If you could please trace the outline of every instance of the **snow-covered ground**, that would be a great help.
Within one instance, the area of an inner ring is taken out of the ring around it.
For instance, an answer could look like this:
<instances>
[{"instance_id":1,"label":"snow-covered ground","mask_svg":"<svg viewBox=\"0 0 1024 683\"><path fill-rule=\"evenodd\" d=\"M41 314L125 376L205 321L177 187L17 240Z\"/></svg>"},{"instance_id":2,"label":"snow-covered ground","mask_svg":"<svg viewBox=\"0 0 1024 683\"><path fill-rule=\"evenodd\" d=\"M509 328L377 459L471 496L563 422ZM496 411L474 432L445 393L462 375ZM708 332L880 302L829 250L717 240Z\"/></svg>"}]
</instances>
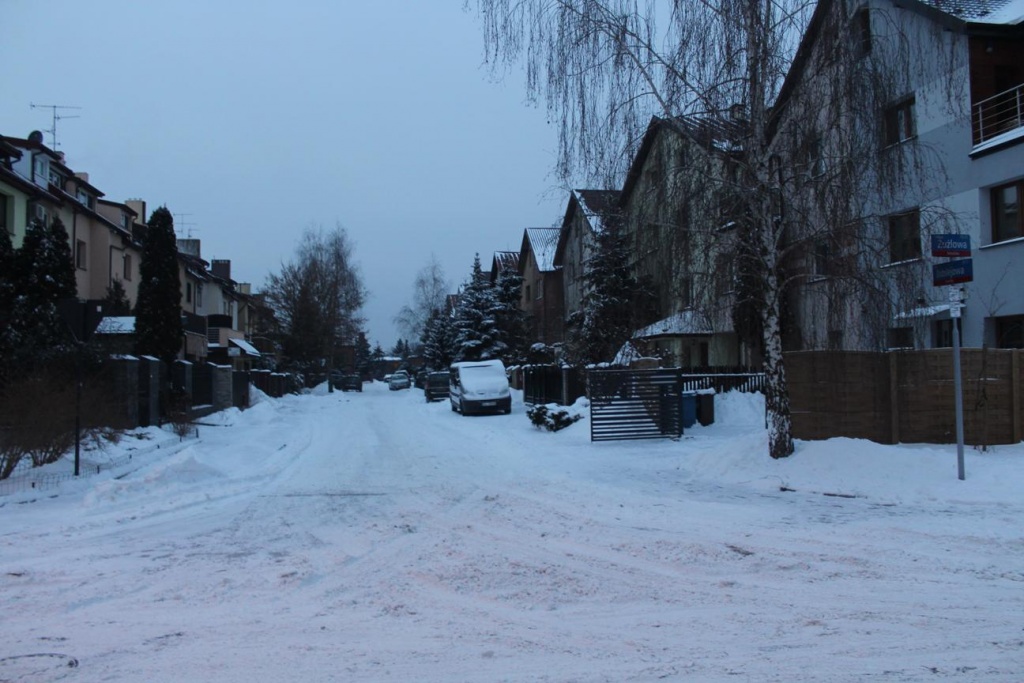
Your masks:
<instances>
[{"instance_id":1,"label":"snow-covered ground","mask_svg":"<svg viewBox=\"0 0 1024 683\"><path fill-rule=\"evenodd\" d=\"M1024 446L967 451L967 481L957 480L955 446L884 446L848 439L798 444L796 455L778 463L767 458L762 403L746 395L717 396L715 426L689 429L682 440L591 444L586 420L555 434L533 428L517 400L510 416L460 417L444 403L426 404L418 390L390 392L378 382L360 393L324 393L260 400L246 412L232 410L207 418L197 437L181 441L169 431L140 430L104 450L85 453L87 463L133 456L130 464L47 489L0 495L0 681L863 681L1024 681Z\"/></svg>"}]
</instances>

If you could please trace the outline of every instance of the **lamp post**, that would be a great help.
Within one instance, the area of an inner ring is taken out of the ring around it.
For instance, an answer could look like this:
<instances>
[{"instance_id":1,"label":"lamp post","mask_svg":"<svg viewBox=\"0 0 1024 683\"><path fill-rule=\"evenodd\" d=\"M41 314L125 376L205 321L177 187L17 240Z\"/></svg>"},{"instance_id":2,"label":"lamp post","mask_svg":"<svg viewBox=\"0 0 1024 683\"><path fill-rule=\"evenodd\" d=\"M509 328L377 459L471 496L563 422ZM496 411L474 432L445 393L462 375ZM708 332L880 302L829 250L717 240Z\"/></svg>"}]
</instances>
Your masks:
<instances>
[{"instance_id":1,"label":"lamp post","mask_svg":"<svg viewBox=\"0 0 1024 683\"><path fill-rule=\"evenodd\" d=\"M103 310L102 303L98 301L80 301L74 298L60 300L57 304L58 311L63 321L68 328L75 342L76 394L75 417L75 445L74 476L80 476L80 452L82 373L82 354L85 345L92 335L103 317Z\"/></svg>"}]
</instances>

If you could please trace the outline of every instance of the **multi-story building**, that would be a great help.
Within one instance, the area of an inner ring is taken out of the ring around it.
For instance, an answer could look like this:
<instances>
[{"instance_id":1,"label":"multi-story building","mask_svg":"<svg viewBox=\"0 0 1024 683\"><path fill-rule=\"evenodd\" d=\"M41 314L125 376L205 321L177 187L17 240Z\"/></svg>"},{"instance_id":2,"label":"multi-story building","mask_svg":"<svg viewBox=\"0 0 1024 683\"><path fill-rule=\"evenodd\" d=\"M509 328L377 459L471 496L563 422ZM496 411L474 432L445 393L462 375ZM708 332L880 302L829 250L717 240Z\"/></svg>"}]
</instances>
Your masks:
<instances>
[{"instance_id":1,"label":"multi-story building","mask_svg":"<svg viewBox=\"0 0 1024 683\"><path fill-rule=\"evenodd\" d=\"M794 320L787 347L864 349L944 347L952 344L953 312L963 297L961 341L967 346L1024 347L1024 288L1019 284L1024 267L1024 221L1020 208L1024 177L1024 6L1019 0L956 3L909 0L897 3L880 0L850 4L839 0L819 3L782 92L774 146L790 173L783 181L791 243L804 242L789 261L790 272L799 274L789 301ZM947 259L932 257L932 238L952 233L970 238L974 280L954 287L934 286L934 266Z\"/></svg>"}]
</instances>

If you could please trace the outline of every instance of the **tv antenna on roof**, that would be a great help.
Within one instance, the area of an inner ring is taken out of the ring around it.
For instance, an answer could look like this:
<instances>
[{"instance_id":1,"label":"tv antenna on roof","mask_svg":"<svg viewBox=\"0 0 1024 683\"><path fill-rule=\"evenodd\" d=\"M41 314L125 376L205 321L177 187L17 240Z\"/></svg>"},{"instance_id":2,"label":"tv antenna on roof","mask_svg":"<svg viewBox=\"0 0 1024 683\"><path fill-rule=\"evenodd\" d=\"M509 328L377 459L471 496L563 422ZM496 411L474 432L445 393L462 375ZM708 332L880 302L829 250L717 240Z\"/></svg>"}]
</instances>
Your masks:
<instances>
[{"instance_id":1,"label":"tv antenna on roof","mask_svg":"<svg viewBox=\"0 0 1024 683\"><path fill-rule=\"evenodd\" d=\"M52 115L52 127L45 131L51 134L51 147L54 151L58 148L57 135L57 121L68 118L80 118L76 115L58 114L58 110L64 110L68 109L81 110L82 107L66 105L40 104L30 103L30 109L43 108L51 109Z\"/></svg>"},{"instance_id":2,"label":"tv antenna on roof","mask_svg":"<svg viewBox=\"0 0 1024 683\"><path fill-rule=\"evenodd\" d=\"M187 222L178 220L179 217L192 216L192 213L171 213L175 220L175 227L177 232L185 239L191 239L193 236L194 228L196 224L195 222Z\"/></svg>"}]
</instances>

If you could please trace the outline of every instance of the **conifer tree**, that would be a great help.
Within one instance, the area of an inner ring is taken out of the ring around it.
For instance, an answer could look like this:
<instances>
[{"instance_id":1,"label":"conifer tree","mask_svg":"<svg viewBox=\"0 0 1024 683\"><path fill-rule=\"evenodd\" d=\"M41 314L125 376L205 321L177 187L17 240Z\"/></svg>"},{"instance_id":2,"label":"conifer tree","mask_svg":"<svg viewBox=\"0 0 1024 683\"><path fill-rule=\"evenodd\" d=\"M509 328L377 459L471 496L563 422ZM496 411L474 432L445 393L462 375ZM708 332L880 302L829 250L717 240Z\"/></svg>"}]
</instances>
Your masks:
<instances>
[{"instance_id":1,"label":"conifer tree","mask_svg":"<svg viewBox=\"0 0 1024 683\"><path fill-rule=\"evenodd\" d=\"M10 235L6 229L0 229L0 391L2 391L6 380L9 376L9 366L14 348L14 343L11 325L11 319L13 312L15 289L15 253L11 242Z\"/></svg>"},{"instance_id":2,"label":"conifer tree","mask_svg":"<svg viewBox=\"0 0 1024 683\"><path fill-rule=\"evenodd\" d=\"M357 340L355 354L355 370L361 376L365 376L370 372L372 365L372 350L364 332L360 332Z\"/></svg>"},{"instance_id":3,"label":"conifer tree","mask_svg":"<svg viewBox=\"0 0 1024 683\"><path fill-rule=\"evenodd\" d=\"M495 293L498 305L497 321L502 340L507 347L502 357L506 365L520 364L525 361L527 353L528 327L526 314L520 307L520 303L523 278L517 272L506 269L499 274L495 287Z\"/></svg>"},{"instance_id":4,"label":"conifer tree","mask_svg":"<svg viewBox=\"0 0 1024 683\"><path fill-rule=\"evenodd\" d=\"M584 280L588 286L581 310L570 317L569 354L573 361L586 364L611 361L625 342L629 340L633 333L635 304L645 297L629 268L629 250L626 236L618 229L607 229L597 234L594 252L585 264Z\"/></svg>"},{"instance_id":5,"label":"conifer tree","mask_svg":"<svg viewBox=\"0 0 1024 683\"><path fill-rule=\"evenodd\" d=\"M131 307L124 287L120 279L114 279L107 289L106 294L103 300L103 312L105 316L127 316L131 314Z\"/></svg>"},{"instance_id":6,"label":"conifer tree","mask_svg":"<svg viewBox=\"0 0 1024 683\"><path fill-rule=\"evenodd\" d=\"M424 359L428 367L437 370L444 370L448 368L454 359L454 327L451 318L435 308L425 325L422 341Z\"/></svg>"},{"instance_id":7,"label":"conifer tree","mask_svg":"<svg viewBox=\"0 0 1024 683\"><path fill-rule=\"evenodd\" d=\"M495 292L481 270L479 254L475 254L470 280L459 297L459 303L455 312L455 356L458 361L501 358L507 348L497 324L497 319L500 308Z\"/></svg>"},{"instance_id":8,"label":"conifer tree","mask_svg":"<svg viewBox=\"0 0 1024 683\"><path fill-rule=\"evenodd\" d=\"M181 320L181 289L178 267L178 253L172 215L166 207L159 207L150 217L140 265L140 282L135 312L136 318L137 350L139 354L153 356L167 363L173 362L179 353L184 332Z\"/></svg>"},{"instance_id":9,"label":"conifer tree","mask_svg":"<svg viewBox=\"0 0 1024 683\"><path fill-rule=\"evenodd\" d=\"M68 235L61 220L55 217L49 224L33 221L27 228L22 246L14 255L14 295L10 324L14 345L14 359L27 370L35 362L42 362L67 341L68 336L57 309L57 302L76 296L76 285Z\"/></svg>"}]
</instances>

